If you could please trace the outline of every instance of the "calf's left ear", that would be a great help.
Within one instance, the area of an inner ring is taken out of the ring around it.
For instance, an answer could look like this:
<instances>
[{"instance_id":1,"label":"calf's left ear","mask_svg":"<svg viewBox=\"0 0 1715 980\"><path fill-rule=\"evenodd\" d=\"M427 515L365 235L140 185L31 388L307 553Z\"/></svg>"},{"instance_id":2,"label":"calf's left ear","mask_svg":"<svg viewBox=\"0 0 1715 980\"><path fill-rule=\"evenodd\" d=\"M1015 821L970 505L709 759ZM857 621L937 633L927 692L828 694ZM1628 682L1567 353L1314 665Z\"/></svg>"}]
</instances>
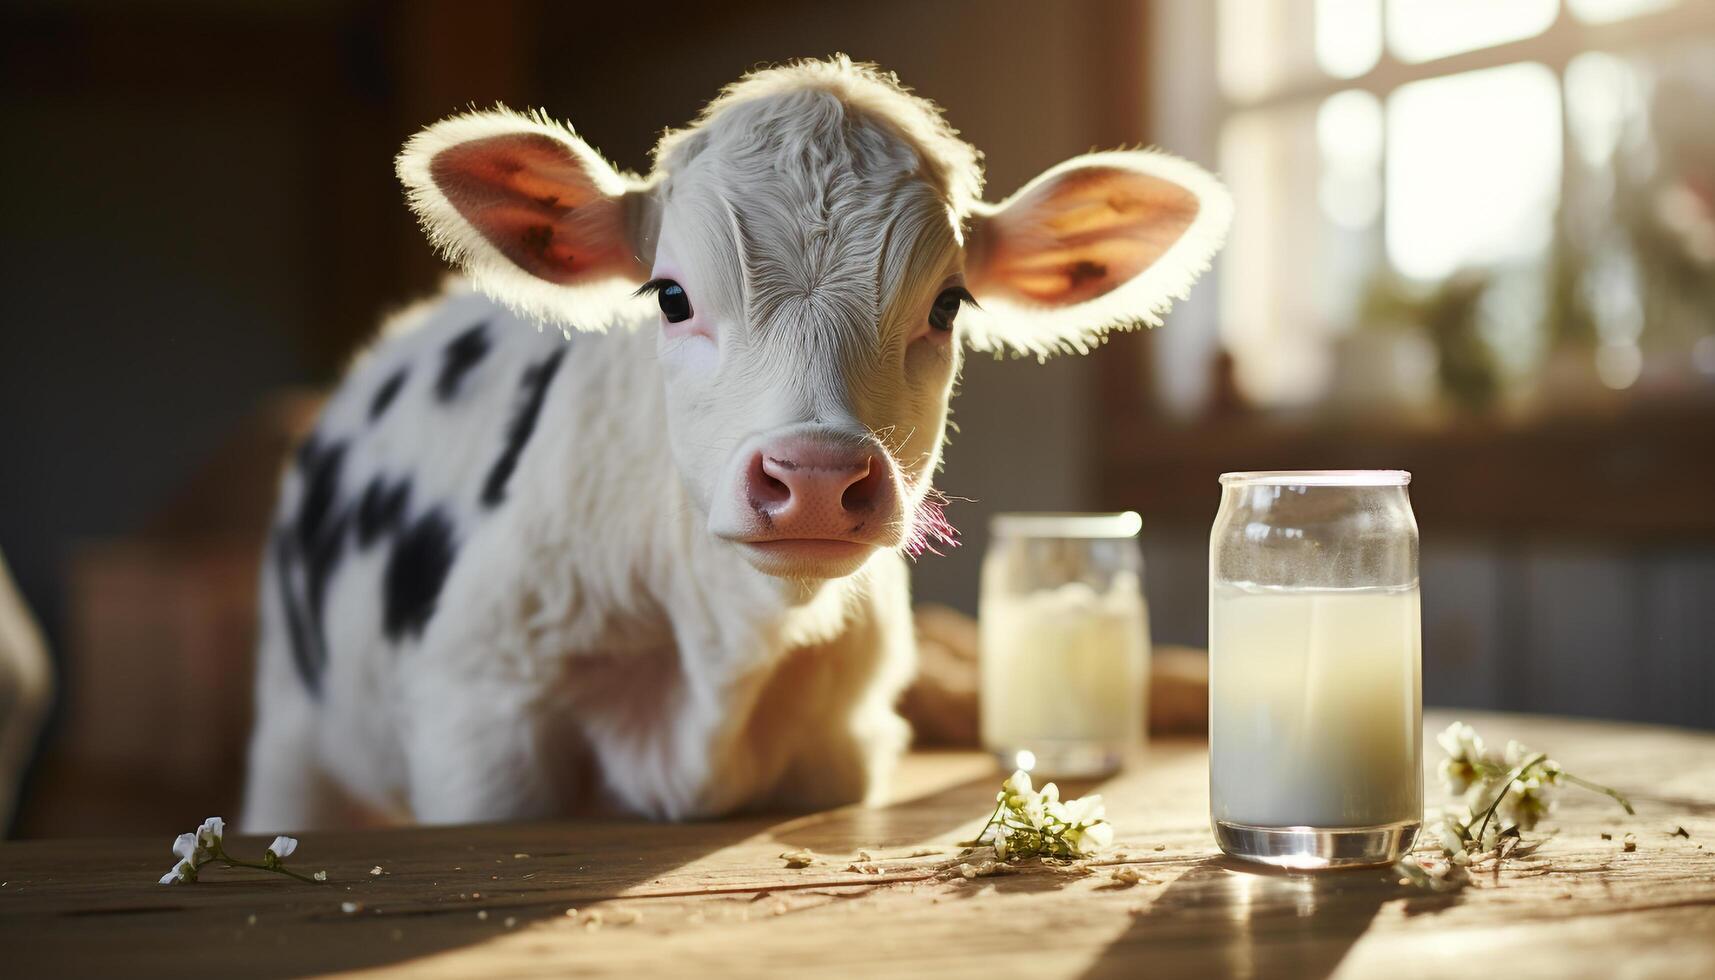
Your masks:
<instances>
[{"instance_id":1,"label":"calf's left ear","mask_svg":"<svg viewBox=\"0 0 1715 980\"><path fill-rule=\"evenodd\" d=\"M528 315L586 329L603 329L610 306L623 302L644 278L651 262L656 222L651 196L642 180L621 174L571 130L540 115L529 116L502 109L457 115L419 132L403 148L396 167L412 207L432 242L485 292Z\"/></svg>"},{"instance_id":2,"label":"calf's left ear","mask_svg":"<svg viewBox=\"0 0 1715 980\"><path fill-rule=\"evenodd\" d=\"M978 205L971 217L966 244L966 280L981 309L967 310L959 322L969 343L978 350L1007 350L1041 356L1071 350L1087 353L1111 330L1158 325L1174 298L1182 299L1222 245L1230 223L1232 203L1224 187L1203 169L1175 157L1147 150L1092 153L1052 167L1003 203Z\"/></svg>"}]
</instances>

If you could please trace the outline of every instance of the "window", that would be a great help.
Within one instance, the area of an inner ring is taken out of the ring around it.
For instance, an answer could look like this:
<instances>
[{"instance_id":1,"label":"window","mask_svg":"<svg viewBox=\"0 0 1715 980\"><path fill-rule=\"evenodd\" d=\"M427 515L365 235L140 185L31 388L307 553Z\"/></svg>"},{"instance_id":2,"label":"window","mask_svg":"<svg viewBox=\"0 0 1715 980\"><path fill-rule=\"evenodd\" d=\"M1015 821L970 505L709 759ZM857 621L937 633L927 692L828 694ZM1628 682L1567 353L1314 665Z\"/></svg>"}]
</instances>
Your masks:
<instances>
[{"instance_id":1,"label":"window","mask_svg":"<svg viewBox=\"0 0 1715 980\"><path fill-rule=\"evenodd\" d=\"M1641 323L1667 308L1646 298L1658 261L1647 251L1654 232L1616 235L1630 207L1674 241L1694 272L1701 247L1715 251L1715 206L1703 186L1715 172L1715 139L1700 120L1715 117L1715 4L1683 0L1219 0L1212 20L1170 8L1164 30L1205 23L1215 55L1213 154L1237 201L1234 231L1220 268L1216 320L1240 390L1251 402L1270 407L1304 406L1326 398L1336 381L1338 345L1361 321L1379 283L1426 290L1476 271L1486 284L1480 313L1482 335L1507 378L1537 370L1560 334L1586 330L1602 384L1623 389L1644 374L1647 350ZM1715 339L1690 337L1683 363L1715 363ZM1580 316L1568 314L1558 269L1576 259L1569 295ZM1664 169L1694 158L1692 179L1678 180ZM1629 203L1627 181L1648 191Z\"/></svg>"}]
</instances>

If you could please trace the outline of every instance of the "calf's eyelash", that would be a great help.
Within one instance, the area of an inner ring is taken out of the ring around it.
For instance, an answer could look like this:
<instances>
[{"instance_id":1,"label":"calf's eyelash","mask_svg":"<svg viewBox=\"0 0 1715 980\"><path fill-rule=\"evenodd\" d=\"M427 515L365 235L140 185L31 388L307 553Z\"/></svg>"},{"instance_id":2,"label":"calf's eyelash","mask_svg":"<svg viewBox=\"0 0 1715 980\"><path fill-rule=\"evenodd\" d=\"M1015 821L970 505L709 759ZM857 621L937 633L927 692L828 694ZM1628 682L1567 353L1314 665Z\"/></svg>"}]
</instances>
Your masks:
<instances>
[{"instance_id":1,"label":"calf's eyelash","mask_svg":"<svg viewBox=\"0 0 1715 980\"><path fill-rule=\"evenodd\" d=\"M958 297L963 304L974 308L981 309L980 305L975 298L965 286L952 286L943 291L945 293L950 293Z\"/></svg>"}]
</instances>

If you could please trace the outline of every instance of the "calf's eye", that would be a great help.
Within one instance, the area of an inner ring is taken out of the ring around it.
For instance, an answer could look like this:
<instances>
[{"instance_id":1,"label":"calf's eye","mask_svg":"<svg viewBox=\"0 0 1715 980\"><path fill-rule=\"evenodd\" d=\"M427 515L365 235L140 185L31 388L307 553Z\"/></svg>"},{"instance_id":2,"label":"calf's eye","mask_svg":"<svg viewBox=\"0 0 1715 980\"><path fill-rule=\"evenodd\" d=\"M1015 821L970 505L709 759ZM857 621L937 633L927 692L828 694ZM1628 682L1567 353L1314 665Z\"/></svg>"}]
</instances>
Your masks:
<instances>
[{"instance_id":1,"label":"calf's eye","mask_svg":"<svg viewBox=\"0 0 1715 980\"><path fill-rule=\"evenodd\" d=\"M663 285L658 294L660 308L668 321L676 323L689 319L693 312L688 298L682 286L675 282L668 282Z\"/></svg>"},{"instance_id":2,"label":"calf's eye","mask_svg":"<svg viewBox=\"0 0 1715 980\"><path fill-rule=\"evenodd\" d=\"M974 297L963 287L950 287L939 294L934 303L929 315L930 326L937 331L950 331L953 327L955 319L963 303L974 303Z\"/></svg>"},{"instance_id":3,"label":"calf's eye","mask_svg":"<svg viewBox=\"0 0 1715 980\"><path fill-rule=\"evenodd\" d=\"M675 281L668 279L655 279L646 283L638 290L639 294L652 292L656 294L661 311L668 322L676 323L685 321L693 315L692 307L683 287Z\"/></svg>"}]
</instances>

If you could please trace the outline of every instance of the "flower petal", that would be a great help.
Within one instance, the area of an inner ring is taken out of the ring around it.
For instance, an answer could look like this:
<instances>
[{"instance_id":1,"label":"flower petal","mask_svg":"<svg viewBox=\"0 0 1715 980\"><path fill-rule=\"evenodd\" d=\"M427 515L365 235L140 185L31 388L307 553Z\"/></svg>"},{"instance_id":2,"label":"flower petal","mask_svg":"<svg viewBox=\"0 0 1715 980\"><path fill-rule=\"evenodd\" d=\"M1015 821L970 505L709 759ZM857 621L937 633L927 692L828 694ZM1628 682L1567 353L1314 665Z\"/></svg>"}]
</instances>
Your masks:
<instances>
[{"instance_id":1,"label":"flower petal","mask_svg":"<svg viewBox=\"0 0 1715 980\"><path fill-rule=\"evenodd\" d=\"M216 816L206 819L197 831L197 839L200 846L211 849L218 846L222 842L224 831L224 820L220 817Z\"/></svg>"},{"instance_id":2,"label":"flower petal","mask_svg":"<svg viewBox=\"0 0 1715 980\"><path fill-rule=\"evenodd\" d=\"M1082 829L1076 844L1079 854L1092 854L1106 848L1113 843L1113 830L1111 825L1105 822L1096 822Z\"/></svg>"},{"instance_id":3,"label":"flower petal","mask_svg":"<svg viewBox=\"0 0 1715 980\"><path fill-rule=\"evenodd\" d=\"M294 838L282 835L276 837L267 850L273 853L277 858L284 859L290 856L295 850L299 842Z\"/></svg>"}]
</instances>

